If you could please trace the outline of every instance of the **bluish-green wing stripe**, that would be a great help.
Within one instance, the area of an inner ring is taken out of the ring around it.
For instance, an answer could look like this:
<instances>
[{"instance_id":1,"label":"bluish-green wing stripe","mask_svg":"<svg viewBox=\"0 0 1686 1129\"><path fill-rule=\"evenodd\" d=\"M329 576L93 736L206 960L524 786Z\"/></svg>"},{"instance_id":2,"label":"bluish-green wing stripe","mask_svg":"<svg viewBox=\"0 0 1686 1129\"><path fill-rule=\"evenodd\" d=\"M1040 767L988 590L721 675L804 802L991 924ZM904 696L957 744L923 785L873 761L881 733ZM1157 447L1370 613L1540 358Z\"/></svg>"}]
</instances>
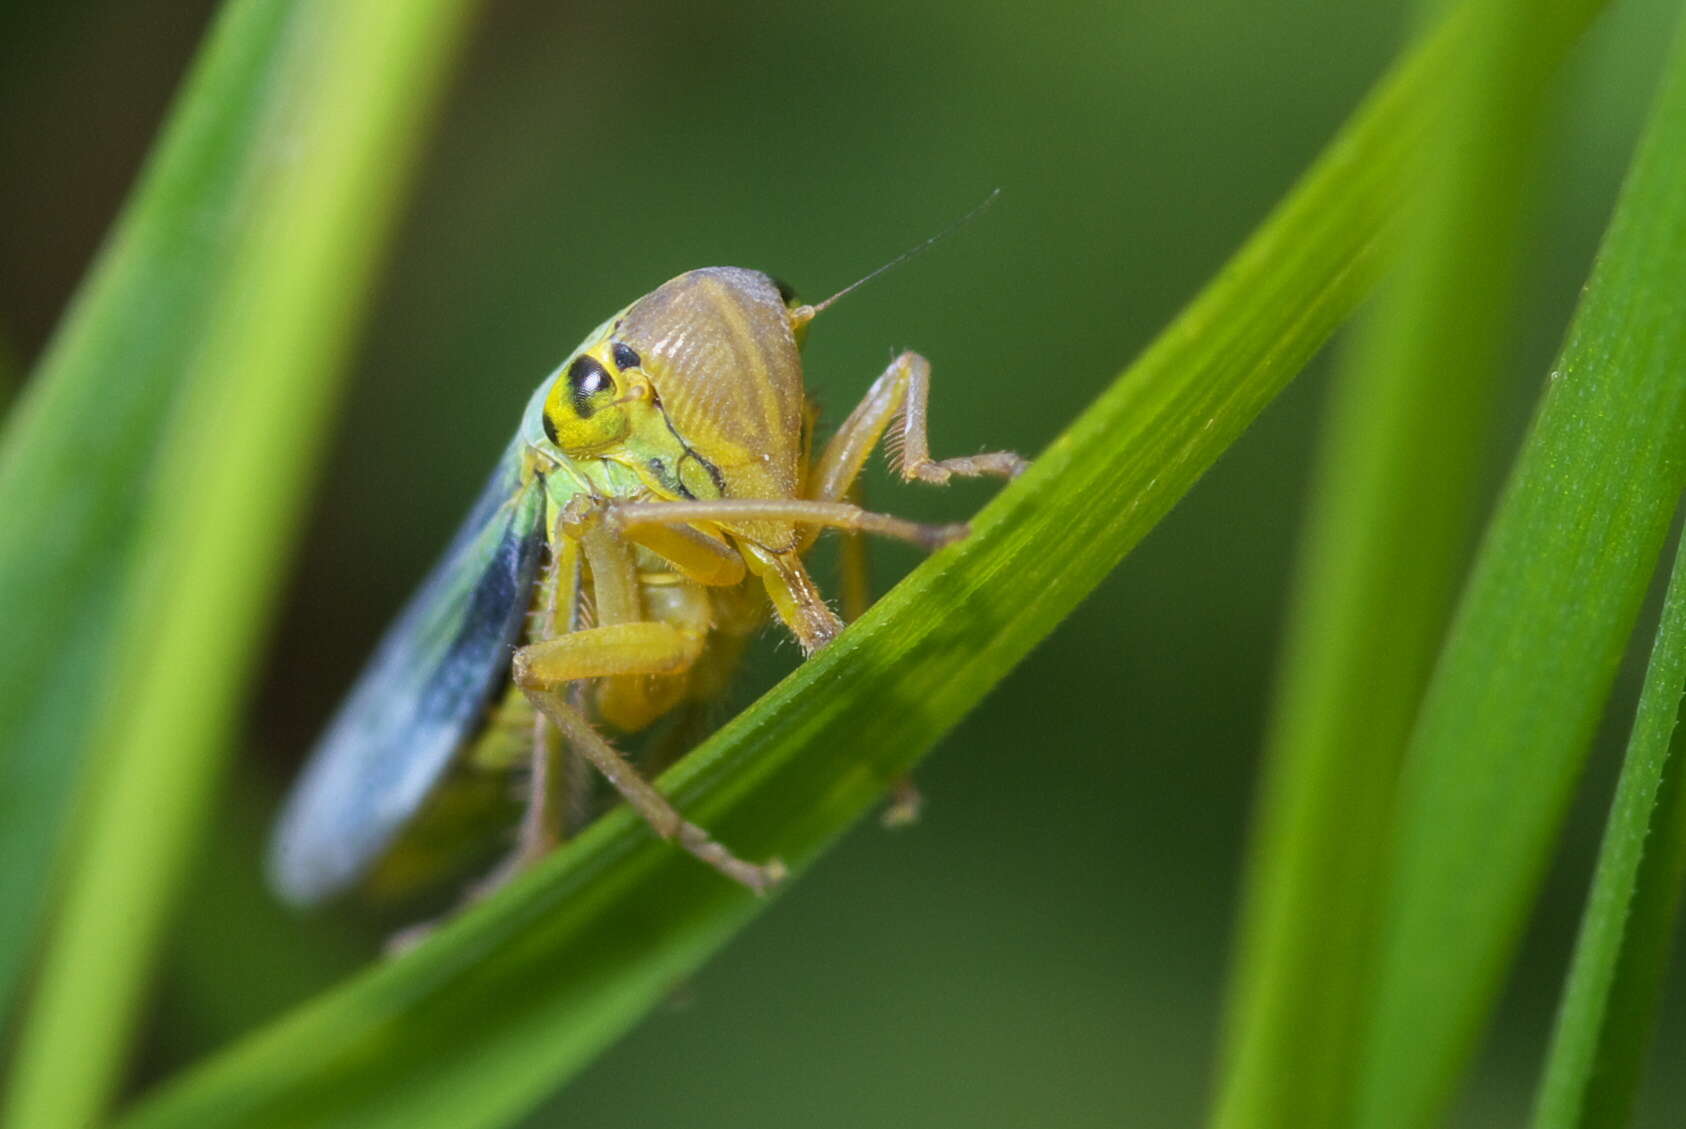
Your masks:
<instances>
[{"instance_id":1,"label":"bluish-green wing stripe","mask_svg":"<svg viewBox=\"0 0 1686 1129\"><path fill-rule=\"evenodd\" d=\"M277 893L294 904L314 904L356 881L392 841L441 778L504 678L527 611L542 549L542 490L536 482L520 484L520 440L508 450L442 559L385 636L352 691L323 734L284 809L271 846L270 876Z\"/></svg>"}]
</instances>

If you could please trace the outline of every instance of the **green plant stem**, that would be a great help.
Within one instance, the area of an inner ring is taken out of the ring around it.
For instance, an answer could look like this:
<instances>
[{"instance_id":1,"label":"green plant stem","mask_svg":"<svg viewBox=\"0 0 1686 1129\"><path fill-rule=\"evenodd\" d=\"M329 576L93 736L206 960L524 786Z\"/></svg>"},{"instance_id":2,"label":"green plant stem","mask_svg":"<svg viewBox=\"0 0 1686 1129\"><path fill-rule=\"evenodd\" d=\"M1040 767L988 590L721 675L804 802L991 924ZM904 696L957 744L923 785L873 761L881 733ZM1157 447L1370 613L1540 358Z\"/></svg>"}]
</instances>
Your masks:
<instances>
[{"instance_id":1,"label":"green plant stem","mask_svg":"<svg viewBox=\"0 0 1686 1129\"><path fill-rule=\"evenodd\" d=\"M1686 681L1686 548L1677 548L1672 577L1559 1011L1533 1118L1534 1129L1615 1129L1628 1124L1643 1066L1651 1045L1686 872L1686 789L1676 728Z\"/></svg>"},{"instance_id":2,"label":"green plant stem","mask_svg":"<svg viewBox=\"0 0 1686 1129\"><path fill-rule=\"evenodd\" d=\"M1686 479L1686 205L1686 37L1678 42L1584 296L1532 427L1486 537L1412 737L1401 783L1397 836L1377 978L1377 1009L1368 1027L1355 1124L1365 1129L1435 1125L1468 1061L1551 853L1555 834Z\"/></svg>"},{"instance_id":3,"label":"green plant stem","mask_svg":"<svg viewBox=\"0 0 1686 1129\"><path fill-rule=\"evenodd\" d=\"M1300 369L1367 292L1385 256L1391 222L1415 191L1413 155L1435 128L1448 59L1464 44L1468 27L1457 21L1389 78L1252 239L1140 358L977 519L972 537L923 564L838 639L661 779L686 812L750 858L778 854L799 874L1078 603L1157 522ZM128 1127L487 1126L508 1124L627 1029L765 905L654 837L626 811L613 812L529 874L440 930L417 949L325 994L173 1082L132 1112Z\"/></svg>"},{"instance_id":4,"label":"green plant stem","mask_svg":"<svg viewBox=\"0 0 1686 1129\"><path fill-rule=\"evenodd\" d=\"M271 605L354 320L401 183L467 8L460 0L421 0L397 6L371 2L249 3L227 10L212 37L210 52L244 55L254 36L276 53L267 70L273 96L254 126L253 186L218 294L207 309L159 467L142 505L133 573L125 585L125 615L86 794L81 804L67 888L23 1032L8 1094L6 1123L19 1129L72 1129L96 1119L116 1086L160 931L204 820L257 643Z\"/></svg>"},{"instance_id":5,"label":"green plant stem","mask_svg":"<svg viewBox=\"0 0 1686 1129\"><path fill-rule=\"evenodd\" d=\"M1225 1129L1340 1127L1348 1123L1377 926L1378 872L1385 864L1400 760L1450 612L1471 541L1509 322L1528 183L1550 76L1579 31L1604 5L1594 2L1546 14L1527 0L1477 0L1468 7L1472 33L1447 85L1456 112L1418 156L1426 185L1420 214L1409 224L1400 270L1359 332L1336 380L1318 468L1265 760L1213 1126Z\"/></svg>"}]
</instances>

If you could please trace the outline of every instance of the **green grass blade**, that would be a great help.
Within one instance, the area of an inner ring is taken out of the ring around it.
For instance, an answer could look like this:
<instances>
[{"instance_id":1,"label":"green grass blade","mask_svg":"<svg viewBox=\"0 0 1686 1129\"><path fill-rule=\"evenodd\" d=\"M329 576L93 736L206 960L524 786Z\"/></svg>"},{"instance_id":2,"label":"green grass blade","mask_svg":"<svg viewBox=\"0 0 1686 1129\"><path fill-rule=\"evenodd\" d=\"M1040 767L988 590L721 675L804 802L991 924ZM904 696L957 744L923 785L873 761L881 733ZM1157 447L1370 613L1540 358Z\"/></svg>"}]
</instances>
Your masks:
<instances>
[{"instance_id":1,"label":"green grass blade","mask_svg":"<svg viewBox=\"0 0 1686 1129\"><path fill-rule=\"evenodd\" d=\"M1665 604L1559 1012L1534 1114L1533 1129L1615 1129L1628 1124L1640 1076L1651 1044L1686 871L1686 778L1681 769L1680 740L1673 741L1686 684L1686 547L1678 548Z\"/></svg>"},{"instance_id":2,"label":"green grass blade","mask_svg":"<svg viewBox=\"0 0 1686 1129\"><path fill-rule=\"evenodd\" d=\"M134 489L151 467L161 424L229 258L227 236L236 226L251 188L250 160L241 160L242 141L255 135L274 84L273 67L284 26L280 5L233 6L221 23L216 50L205 52L122 218L0 435L0 545L29 547L0 553L0 623L6 623L8 645L0 649L0 1011L4 1010L36 932L63 826L89 722L88 687L101 684L101 663L111 631L113 594L121 580L135 524Z\"/></svg>"},{"instance_id":3,"label":"green grass blade","mask_svg":"<svg viewBox=\"0 0 1686 1129\"><path fill-rule=\"evenodd\" d=\"M1589 3L1545 14L1527 0L1478 0L1470 6L1470 46L1447 82L1455 110L1447 129L1417 156L1427 174L1422 213L1411 222L1399 272L1360 331L1336 382L1306 531L1282 675L1267 747L1214 1121L1222 1129L1348 1125L1380 900L1375 875L1386 863L1399 763L1461 580L1480 498L1481 454L1489 446L1522 237L1521 223L1549 77L1568 43L1603 4Z\"/></svg>"},{"instance_id":4,"label":"green grass blade","mask_svg":"<svg viewBox=\"0 0 1686 1129\"><path fill-rule=\"evenodd\" d=\"M105 696L78 680L100 718L62 903L20 1041L8 1092L7 1124L22 1129L83 1127L98 1116L116 1083L160 931L202 825L257 643L273 598L354 319L419 133L467 7L461 0L277 3L249 0L224 13L183 115L222 92L199 84L236 58L262 71L261 106L206 159L243 165L238 222L225 232L215 291L203 296L181 380L181 395L150 439L163 444L155 476L141 494L132 573L122 581L124 600ZM73 365L46 374L63 382L57 402L75 398L85 371ZM108 271L169 270L167 240L154 260L108 264ZM122 333L132 311L113 299L109 332ZM97 339L103 330L95 313L73 330ZM82 450L81 420L59 442ZM39 420L30 439L50 447L54 437ZM192 198L169 202L191 211ZM129 297L146 301L144 285Z\"/></svg>"},{"instance_id":5,"label":"green grass blade","mask_svg":"<svg viewBox=\"0 0 1686 1129\"><path fill-rule=\"evenodd\" d=\"M799 872L856 819L1117 564L1305 363L1368 290L1381 261L1389 224L1414 190L1411 158L1433 126L1448 56L1468 32L1460 23L1401 66L1220 275L1034 466L979 516L972 537L919 567L838 640L663 777L662 784L690 814L751 858L776 853ZM520 881L447 926L421 947L312 1001L162 1089L122 1123L130 1129L249 1126L486 1126L507 1124L623 1032L765 905L665 844L623 810L608 816Z\"/></svg>"},{"instance_id":6,"label":"green grass blade","mask_svg":"<svg viewBox=\"0 0 1686 1129\"><path fill-rule=\"evenodd\" d=\"M1490 526L1407 753L1384 946L1378 962L1377 1011L1369 1028L1356 1123L1364 1129L1435 1124L1472 1052L1550 855L1558 825L1686 479L1686 207L1686 39L1677 46L1576 317L1499 508Z\"/></svg>"}]
</instances>

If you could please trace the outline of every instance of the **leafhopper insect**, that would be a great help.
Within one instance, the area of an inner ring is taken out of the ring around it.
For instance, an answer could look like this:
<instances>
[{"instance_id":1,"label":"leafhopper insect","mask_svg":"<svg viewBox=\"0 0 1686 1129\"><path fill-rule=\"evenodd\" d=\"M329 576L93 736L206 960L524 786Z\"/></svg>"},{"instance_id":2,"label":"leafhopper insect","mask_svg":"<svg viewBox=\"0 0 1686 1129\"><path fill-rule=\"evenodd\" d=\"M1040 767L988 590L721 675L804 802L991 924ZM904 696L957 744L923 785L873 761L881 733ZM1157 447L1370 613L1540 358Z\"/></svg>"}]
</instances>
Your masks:
<instances>
[{"instance_id":1,"label":"leafhopper insect","mask_svg":"<svg viewBox=\"0 0 1686 1129\"><path fill-rule=\"evenodd\" d=\"M925 434L931 366L911 351L896 358L815 458L808 442L813 412L804 389L800 350L809 322L832 301L804 306L763 272L715 266L681 274L601 324L533 393L516 434L442 559L385 637L318 745L279 818L269 863L273 886L290 903L316 903L357 884L391 848L449 773L494 745L523 747L531 784L513 853L497 874L506 877L539 858L567 833L569 821L556 784L569 762L590 764L660 834L735 881L762 892L783 873L778 861L746 862L676 810L605 737L636 734L717 687L723 669L772 612L809 655L828 644L843 627L803 563L822 528L892 536L932 549L964 534L964 526L926 526L862 509L849 499L866 459L888 432L902 478L940 484L955 476L1015 476L1026 464L1008 451L933 460Z\"/></svg>"}]
</instances>

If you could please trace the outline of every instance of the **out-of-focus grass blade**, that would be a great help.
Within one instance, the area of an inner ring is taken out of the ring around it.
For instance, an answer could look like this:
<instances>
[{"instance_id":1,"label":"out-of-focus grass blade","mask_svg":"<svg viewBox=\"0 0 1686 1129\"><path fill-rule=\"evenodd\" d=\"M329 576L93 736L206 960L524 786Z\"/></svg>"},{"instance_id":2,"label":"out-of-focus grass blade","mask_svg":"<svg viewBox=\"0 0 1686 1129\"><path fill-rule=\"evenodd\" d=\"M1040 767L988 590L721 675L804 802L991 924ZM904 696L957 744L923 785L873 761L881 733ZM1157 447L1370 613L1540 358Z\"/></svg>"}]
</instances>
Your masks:
<instances>
[{"instance_id":1,"label":"out-of-focus grass blade","mask_svg":"<svg viewBox=\"0 0 1686 1129\"><path fill-rule=\"evenodd\" d=\"M778 854L799 873L1098 583L1289 381L1370 288L1393 217L1416 190L1413 156L1434 128L1449 54L1463 47L1469 28L1458 22L1386 81L1303 181L1202 294L1040 459L977 518L972 537L920 566L841 637L661 779L685 810L751 857ZM634 1023L764 905L653 836L622 810L607 817L525 877L450 924L417 949L317 999L167 1086L122 1122L129 1129L319 1126L472 1128L507 1124Z\"/></svg>"},{"instance_id":2,"label":"out-of-focus grass blade","mask_svg":"<svg viewBox=\"0 0 1686 1129\"><path fill-rule=\"evenodd\" d=\"M256 644L279 578L342 358L418 134L467 9L466 0L307 0L246 0L225 10L186 96L164 154L44 375L5 481L33 482L64 509L14 544L40 545L81 583L100 580L122 595L109 663L53 670L96 721L63 896L10 1079L5 1117L15 1129L79 1129L97 1118L117 1079L157 938L202 823ZM181 366L180 392L165 415L172 374L149 366L124 414L145 433L124 437L126 466L137 471L149 460L140 443L162 444L155 471L119 489L104 463L88 470L88 419L63 415L94 386L103 391L133 379L119 342L158 333L173 340L142 358L147 365ZM59 605L63 580L25 571L0 581L8 607L38 599L78 626L45 653L49 666L73 653L89 660L108 628ZM99 561L106 531L83 524L115 504L138 509L132 565L120 577ZM190 290L171 254L200 222L218 226L207 292ZM143 325L155 300L168 312L162 325ZM14 635L6 648L42 662ZM27 725L47 724L52 716L31 712ZM49 726L51 741L76 732Z\"/></svg>"},{"instance_id":3,"label":"out-of-focus grass blade","mask_svg":"<svg viewBox=\"0 0 1686 1129\"><path fill-rule=\"evenodd\" d=\"M1365 1045L1356 1124L1365 1129L1435 1124L1474 1048L1552 849L1555 834L1686 479L1686 142L1686 38L1676 47L1582 301L1531 430L1486 536L1411 742L1401 782L1398 837L1378 974L1377 1003Z\"/></svg>"},{"instance_id":4,"label":"out-of-focus grass blade","mask_svg":"<svg viewBox=\"0 0 1686 1129\"><path fill-rule=\"evenodd\" d=\"M0 546L0 623L7 625L0 653L0 1009L2 1013L37 927L89 723L89 692L107 683L102 662L111 632L113 595L124 572L137 514L134 498L157 449L162 418L179 386L205 313L220 284L251 186L251 144L273 95L284 5L233 5L221 22L215 48L204 52L125 212L0 435Z\"/></svg>"},{"instance_id":5,"label":"out-of-focus grass blade","mask_svg":"<svg viewBox=\"0 0 1686 1129\"><path fill-rule=\"evenodd\" d=\"M1686 870L1686 777L1681 770L1681 738L1674 739L1686 680L1686 547L1677 548L1674 569L1564 993L1534 1115L1534 1129L1614 1129L1627 1125L1654 1031Z\"/></svg>"},{"instance_id":6,"label":"out-of-focus grass blade","mask_svg":"<svg viewBox=\"0 0 1686 1129\"><path fill-rule=\"evenodd\" d=\"M1399 762L1448 619L1468 553L1506 342L1526 195L1549 75L1600 2L1546 11L1527 0L1475 0L1469 6L1472 35L1448 80L1448 127L1419 153L1426 185L1421 213L1407 227L1400 269L1363 325L1336 383L1318 468L1262 782L1213 1126L1225 1129L1312 1129L1347 1126L1375 943L1378 873L1386 864Z\"/></svg>"},{"instance_id":7,"label":"out-of-focus grass blade","mask_svg":"<svg viewBox=\"0 0 1686 1129\"><path fill-rule=\"evenodd\" d=\"M287 61L329 41L331 26L312 5L243 0L226 6L119 221L0 435L0 562L0 622L6 626L0 653L0 1012L4 1008L36 930L92 717L90 698L111 683L107 667L117 593L123 584L140 509L136 499L151 474L163 424L200 344L212 304L219 300L258 194L287 157L279 109L295 92L287 85ZM348 312L357 307L357 295L328 286L321 303ZM363 219L368 233L381 226L373 213Z\"/></svg>"},{"instance_id":8,"label":"out-of-focus grass blade","mask_svg":"<svg viewBox=\"0 0 1686 1129\"><path fill-rule=\"evenodd\" d=\"M0 421L4 420L8 411L11 407L19 379L18 372L18 363L9 337L4 331L4 327L0 325ZM0 992L0 1010L3 1010L3 992Z\"/></svg>"}]
</instances>

